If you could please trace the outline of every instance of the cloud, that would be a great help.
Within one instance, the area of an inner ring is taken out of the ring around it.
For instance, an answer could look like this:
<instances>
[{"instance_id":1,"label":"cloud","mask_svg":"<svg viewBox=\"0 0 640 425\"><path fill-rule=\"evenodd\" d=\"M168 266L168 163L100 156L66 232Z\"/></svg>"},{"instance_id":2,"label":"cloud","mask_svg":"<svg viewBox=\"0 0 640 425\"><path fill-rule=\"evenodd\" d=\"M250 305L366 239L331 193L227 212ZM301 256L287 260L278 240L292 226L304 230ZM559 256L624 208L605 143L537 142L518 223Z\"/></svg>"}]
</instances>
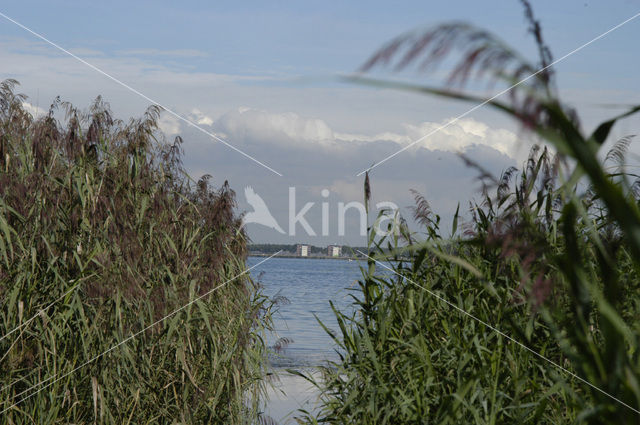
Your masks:
<instances>
[{"instance_id":1,"label":"cloud","mask_svg":"<svg viewBox=\"0 0 640 425\"><path fill-rule=\"evenodd\" d=\"M116 52L117 54L125 56L135 56L158 57L190 58L209 57L209 53L194 49L175 49L171 50L153 49L130 49L126 50L121 50Z\"/></svg>"},{"instance_id":2,"label":"cloud","mask_svg":"<svg viewBox=\"0 0 640 425\"><path fill-rule=\"evenodd\" d=\"M23 108L35 118L45 115L47 111L37 106L25 101L23 101L22 104Z\"/></svg>"},{"instance_id":3,"label":"cloud","mask_svg":"<svg viewBox=\"0 0 640 425\"><path fill-rule=\"evenodd\" d=\"M79 47L75 48L69 49L69 51L75 55L82 57L89 57L104 56L104 52L97 50L88 48Z\"/></svg>"},{"instance_id":4,"label":"cloud","mask_svg":"<svg viewBox=\"0 0 640 425\"><path fill-rule=\"evenodd\" d=\"M12 37L0 37L0 59L3 64L3 78L16 78L31 95L39 94L48 101L60 95L66 100L76 102L80 99L94 98L99 94L104 95L110 102L114 103L125 100L123 111L125 115L133 114L138 105L149 105L149 100L143 99L70 56L44 42ZM160 61L152 56L139 56L127 55L117 52L113 54L93 49L69 46L63 46L92 65L162 104L174 108L176 104L183 108L189 103L193 105L210 104L210 93L213 89L238 85L247 82L269 81L270 77L246 75L234 75L212 72L194 71L187 63Z\"/></svg>"},{"instance_id":5,"label":"cloud","mask_svg":"<svg viewBox=\"0 0 640 425\"><path fill-rule=\"evenodd\" d=\"M424 122L417 125L406 125L407 135L414 140L417 140L425 135L435 131L436 133L422 141L421 145L433 150L437 149L454 152L463 151L468 147L474 145L481 145L493 148L498 151L513 157L517 138L516 134L505 129L492 129L487 124L468 118L462 119L444 128L440 128L453 120L453 117L438 123Z\"/></svg>"},{"instance_id":6,"label":"cloud","mask_svg":"<svg viewBox=\"0 0 640 425\"><path fill-rule=\"evenodd\" d=\"M160 117L158 124L159 129L167 136L174 136L180 134L181 130L181 123L179 119L172 115L166 112L163 112Z\"/></svg>"},{"instance_id":7,"label":"cloud","mask_svg":"<svg viewBox=\"0 0 640 425\"><path fill-rule=\"evenodd\" d=\"M193 108L189 117L189 119L199 125L211 126L213 124L214 120L210 117L206 115L198 109L197 108Z\"/></svg>"},{"instance_id":8,"label":"cloud","mask_svg":"<svg viewBox=\"0 0 640 425\"><path fill-rule=\"evenodd\" d=\"M336 133L336 139L347 141L362 141L369 142L382 140L395 142L403 147L409 145L416 148L423 147L433 150L438 150L452 152L462 152L469 147L475 145L482 145L491 147L503 153L515 158L518 152L517 135L509 130L499 128L495 129L482 122L469 118L461 119L449 125L454 117L437 122L423 122L415 124L407 123L403 124L405 132L401 133L387 132L371 135Z\"/></svg>"},{"instance_id":9,"label":"cloud","mask_svg":"<svg viewBox=\"0 0 640 425\"><path fill-rule=\"evenodd\" d=\"M302 117L293 112L275 113L243 107L225 114L213 125L215 129L223 133L228 139L248 141L258 141L285 146L299 146L303 144L312 144L325 145L335 140L334 133L323 119Z\"/></svg>"},{"instance_id":10,"label":"cloud","mask_svg":"<svg viewBox=\"0 0 640 425\"><path fill-rule=\"evenodd\" d=\"M241 141L257 141L279 145L297 146L314 144L333 149L343 149L350 143L375 142L393 142L400 149L413 143L428 134L434 133L412 147L414 151L419 148L450 152L463 152L471 146L480 145L490 147L513 158L517 157L518 150L517 135L512 131L501 128L493 128L482 122L471 118L462 119L443 128L451 119L435 122L403 123L404 132L389 132L367 135L335 132L323 119L303 117L294 112L276 113L243 107L225 114L213 124L215 129L223 133L229 139Z\"/></svg>"}]
</instances>

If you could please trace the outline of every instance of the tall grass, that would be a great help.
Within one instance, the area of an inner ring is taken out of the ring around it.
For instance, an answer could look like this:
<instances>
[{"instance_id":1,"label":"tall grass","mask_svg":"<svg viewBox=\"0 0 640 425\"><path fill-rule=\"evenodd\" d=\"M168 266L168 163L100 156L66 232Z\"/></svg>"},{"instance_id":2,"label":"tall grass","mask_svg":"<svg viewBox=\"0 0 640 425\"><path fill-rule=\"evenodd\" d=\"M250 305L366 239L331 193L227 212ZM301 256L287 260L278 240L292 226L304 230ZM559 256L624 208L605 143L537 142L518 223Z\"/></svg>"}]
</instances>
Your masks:
<instances>
[{"instance_id":1,"label":"tall grass","mask_svg":"<svg viewBox=\"0 0 640 425\"><path fill-rule=\"evenodd\" d=\"M448 424L545 423L635 424L640 422L640 305L638 299L640 260L639 180L624 171L624 159L630 138L621 139L606 156L599 152L616 121L640 110L638 106L601 124L592 134L583 134L576 113L558 97L551 68L546 68L513 89L506 100L481 98L463 91L464 83L473 76L489 76L495 81L511 85L553 62L528 2L522 4L540 53L540 66L530 64L488 32L463 24L447 24L428 31L402 35L375 54L363 69L393 64L398 70L416 63L431 67L455 50L463 53L445 88L424 87L356 77L359 82L488 104L509 115L556 152L535 146L522 169L506 169L499 177L481 169L485 188L479 200L470 205L470 219L463 223L457 212L451 231L439 229L440 221L423 196L416 194L415 219L424 227L416 234L403 227L400 234L373 241L369 262L355 296L358 313L350 317L336 310L341 332L332 335L344 354L341 360L323 369L321 414L306 416L306 422L399 424L418 423ZM392 278L376 272L385 267L381 260L391 261ZM371 190L367 174L365 193ZM391 257L382 248L395 250Z\"/></svg>"},{"instance_id":2,"label":"tall grass","mask_svg":"<svg viewBox=\"0 0 640 425\"><path fill-rule=\"evenodd\" d=\"M142 117L125 122L113 118L108 105L99 97L86 113L56 98L47 115L35 119L21 106L25 98L15 92L16 82L8 79L0 84L0 375L0 422L13 424L94 423L104 424L179 423L253 423L258 415L258 403L264 391L265 348L261 330L269 324L269 304L245 273L246 239L234 210L235 197L227 182L213 190L207 176L194 183L182 170L180 137L170 144L158 138L157 124L160 108L150 107ZM85 363L199 296L223 285L215 291L90 363Z\"/></svg>"}]
</instances>

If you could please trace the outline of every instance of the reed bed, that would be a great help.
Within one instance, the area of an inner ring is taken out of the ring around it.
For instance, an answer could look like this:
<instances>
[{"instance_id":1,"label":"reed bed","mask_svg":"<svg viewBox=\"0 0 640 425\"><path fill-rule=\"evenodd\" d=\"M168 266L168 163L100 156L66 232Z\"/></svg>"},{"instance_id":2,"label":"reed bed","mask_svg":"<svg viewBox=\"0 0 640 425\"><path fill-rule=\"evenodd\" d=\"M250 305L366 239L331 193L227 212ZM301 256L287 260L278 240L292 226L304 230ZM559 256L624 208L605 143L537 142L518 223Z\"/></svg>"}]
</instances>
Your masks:
<instances>
[{"instance_id":1,"label":"reed bed","mask_svg":"<svg viewBox=\"0 0 640 425\"><path fill-rule=\"evenodd\" d=\"M253 424L259 417L259 404L265 391L266 349L262 335L269 322L269 304L245 271L246 237L234 212L235 196L226 181L215 190L207 176L193 182L182 169L182 139L167 144L156 127L161 109L151 106L140 118L124 121L113 118L108 104L98 97L86 112L56 98L47 114L37 119L23 109L24 96L16 93L17 82L8 79L0 84L0 338L0 423L15 424L95 423L100 424L188 423ZM203 294L202 298L163 320L167 315Z\"/></svg>"},{"instance_id":2,"label":"reed bed","mask_svg":"<svg viewBox=\"0 0 640 425\"><path fill-rule=\"evenodd\" d=\"M531 65L489 32L459 22L401 35L375 54L362 71L385 65L401 70L412 65L431 67L458 51L462 55L445 87L410 85L358 76L352 81L487 104L512 117L539 140L521 169L511 168L497 176L466 158L467 163L478 170L484 188L465 216L456 213L451 229L441 229L441 221L424 196L417 193L414 218L422 228L414 232L401 224L399 232L385 238L370 231L369 260L354 296L357 312L350 316L336 310L340 331L330 333L344 355L323 369L323 379L314 382L322 391L320 413L301 412L300 422L340 424L500 424L504 423L549 424L579 423L598 424L636 424L640 422L640 212L639 179L625 168L631 136L617 141L606 155L602 150L616 121L640 111L640 105L601 123L592 134L583 133L576 113L560 99L555 86L551 54L529 4L523 0L526 17L540 53L540 63ZM534 73L502 99L482 98L464 90L464 83L472 77L490 78L493 83L513 84ZM365 177L365 199L376 188ZM391 277L384 264L392 264Z\"/></svg>"}]
</instances>

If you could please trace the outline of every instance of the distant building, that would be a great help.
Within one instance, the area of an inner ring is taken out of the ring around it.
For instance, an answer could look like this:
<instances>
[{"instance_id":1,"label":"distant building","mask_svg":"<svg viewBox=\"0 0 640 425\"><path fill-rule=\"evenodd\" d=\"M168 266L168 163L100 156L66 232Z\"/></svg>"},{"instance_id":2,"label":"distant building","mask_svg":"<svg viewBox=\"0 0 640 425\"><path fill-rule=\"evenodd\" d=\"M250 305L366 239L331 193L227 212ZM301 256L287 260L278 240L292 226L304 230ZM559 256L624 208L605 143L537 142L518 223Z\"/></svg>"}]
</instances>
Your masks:
<instances>
[{"instance_id":1,"label":"distant building","mask_svg":"<svg viewBox=\"0 0 640 425\"><path fill-rule=\"evenodd\" d=\"M329 245L328 248L328 256L333 257L337 257L341 256L341 246L335 245Z\"/></svg>"},{"instance_id":2,"label":"distant building","mask_svg":"<svg viewBox=\"0 0 640 425\"><path fill-rule=\"evenodd\" d=\"M310 252L310 246L308 245L298 244L296 250L296 255L302 257L308 257Z\"/></svg>"}]
</instances>

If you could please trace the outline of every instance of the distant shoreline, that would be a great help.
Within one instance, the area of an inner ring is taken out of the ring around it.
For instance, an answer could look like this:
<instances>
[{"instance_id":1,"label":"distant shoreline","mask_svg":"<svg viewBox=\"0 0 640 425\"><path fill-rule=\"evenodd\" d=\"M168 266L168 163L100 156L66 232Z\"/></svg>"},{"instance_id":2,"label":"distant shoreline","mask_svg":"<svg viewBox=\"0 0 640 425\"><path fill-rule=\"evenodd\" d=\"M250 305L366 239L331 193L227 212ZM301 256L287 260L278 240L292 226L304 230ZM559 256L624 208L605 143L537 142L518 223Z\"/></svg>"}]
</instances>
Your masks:
<instances>
[{"instance_id":1,"label":"distant shoreline","mask_svg":"<svg viewBox=\"0 0 640 425\"><path fill-rule=\"evenodd\" d=\"M312 256L300 256L293 254L280 254L273 257L282 258L307 259L320 259L343 260L355 260L362 259L365 257L348 256L350 257L341 256L337 257L331 256L320 256L316 255ZM274 254L258 253L250 253L247 255L254 257L269 257Z\"/></svg>"}]
</instances>

